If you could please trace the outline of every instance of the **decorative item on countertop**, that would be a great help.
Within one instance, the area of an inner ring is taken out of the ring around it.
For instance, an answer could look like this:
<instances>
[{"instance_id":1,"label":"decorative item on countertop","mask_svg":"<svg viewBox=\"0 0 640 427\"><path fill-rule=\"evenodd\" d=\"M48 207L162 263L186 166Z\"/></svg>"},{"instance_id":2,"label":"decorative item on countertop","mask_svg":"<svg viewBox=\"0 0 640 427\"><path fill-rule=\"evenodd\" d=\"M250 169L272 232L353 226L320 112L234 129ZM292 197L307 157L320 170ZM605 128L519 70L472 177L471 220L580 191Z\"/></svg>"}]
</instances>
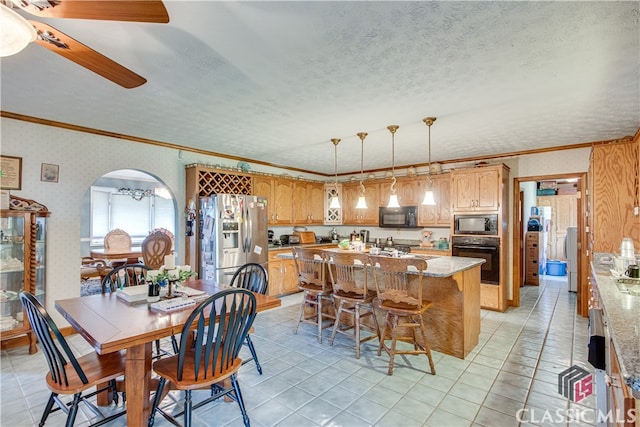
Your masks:
<instances>
[{"instance_id":1,"label":"decorative item on countertop","mask_svg":"<svg viewBox=\"0 0 640 427\"><path fill-rule=\"evenodd\" d=\"M428 230L424 230L423 232L422 230L422 241L420 242L420 246L423 247L433 247L433 243L431 239L432 237L433 232Z\"/></svg>"}]
</instances>

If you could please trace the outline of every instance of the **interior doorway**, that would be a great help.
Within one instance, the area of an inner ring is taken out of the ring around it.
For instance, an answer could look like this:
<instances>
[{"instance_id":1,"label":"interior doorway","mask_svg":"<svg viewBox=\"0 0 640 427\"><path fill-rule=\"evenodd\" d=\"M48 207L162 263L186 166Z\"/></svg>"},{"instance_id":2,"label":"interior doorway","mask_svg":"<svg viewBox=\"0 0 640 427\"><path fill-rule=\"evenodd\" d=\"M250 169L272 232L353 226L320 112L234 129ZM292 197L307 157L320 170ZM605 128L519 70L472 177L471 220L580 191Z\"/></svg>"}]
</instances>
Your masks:
<instances>
[{"instance_id":1,"label":"interior doorway","mask_svg":"<svg viewBox=\"0 0 640 427\"><path fill-rule=\"evenodd\" d=\"M586 173L547 175L514 178L513 197L514 205L512 285L513 305L517 307L520 303L520 288L526 284L536 284L535 279L562 280L567 281L567 291L569 291L570 272L565 247L567 229L573 226L577 227L577 259L575 265L575 278L578 314L583 314L586 309L583 305L586 300L586 287L584 281L587 263L583 248L582 242L586 242L585 219L586 208L583 197L586 187ZM529 228L541 231L527 234ZM539 250L531 247L534 240ZM533 270L538 273L537 277L532 276ZM528 227L530 218L535 220ZM531 240L528 248L527 239ZM537 220L542 221L536 226Z\"/></svg>"}]
</instances>

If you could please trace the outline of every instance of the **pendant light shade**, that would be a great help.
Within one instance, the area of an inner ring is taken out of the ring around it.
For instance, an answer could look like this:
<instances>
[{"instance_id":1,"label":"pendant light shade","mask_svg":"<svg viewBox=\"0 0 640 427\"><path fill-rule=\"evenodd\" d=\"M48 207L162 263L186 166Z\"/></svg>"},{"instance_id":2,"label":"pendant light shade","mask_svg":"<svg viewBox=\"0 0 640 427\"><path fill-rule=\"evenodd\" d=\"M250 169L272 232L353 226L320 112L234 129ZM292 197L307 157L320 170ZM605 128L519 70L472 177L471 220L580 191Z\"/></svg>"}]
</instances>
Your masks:
<instances>
[{"instance_id":1,"label":"pendant light shade","mask_svg":"<svg viewBox=\"0 0 640 427\"><path fill-rule=\"evenodd\" d=\"M335 176L334 185L334 191L330 201L329 209L341 209L339 198L339 194L337 182L337 147L341 139L335 138L330 140L334 146L334 172Z\"/></svg>"},{"instance_id":2,"label":"pendant light shade","mask_svg":"<svg viewBox=\"0 0 640 427\"><path fill-rule=\"evenodd\" d=\"M19 52L25 48L28 44L36 39L37 34L34 28L26 19L3 4L0 4L0 57L10 56Z\"/></svg>"},{"instance_id":3,"label":"pendant light shade","mask_svg":"<svg viewBox=\"0 0 640 427\"><path fill-rule=\"evenodd\" d=\"M395 163L395 134L399 126L397 125L389 125L387 128L390 132L392 136L392 183L390 187L391 192L389 200L387 206L389 208L395 208L399 207L399 204L396 192Z\"/></svg>"},{"instance_id":4,"label":"pendant light shade","mask_svg":"<svg viewBox=\"0 0 640 427\"><path fill-rule=\"evenodd\" d=\"M360 184L360 193L355 209L367 209L365 194L365 188L363 182L363 148L364 140L368 134L364 132L361 132L357 134L361 141L361 161Z\"/></svg>"},{"instance_id":5,"label":"pendant light shade","mask_svg":"<svg viewBox=\"0 0 640 427\"><path fill-rule=\"evenodd\" d=\"M429 157L427 179L428 181L424 199L421 205L432 206L436 205L433 188L433 182L430 176L431 167L430 169L431 161L431 139L430 130L432 125L436 119L435 117L427 117L423 119L423 120L428 127L429 132L428 135L428 155Z\"/></svg>"}]
</instances>

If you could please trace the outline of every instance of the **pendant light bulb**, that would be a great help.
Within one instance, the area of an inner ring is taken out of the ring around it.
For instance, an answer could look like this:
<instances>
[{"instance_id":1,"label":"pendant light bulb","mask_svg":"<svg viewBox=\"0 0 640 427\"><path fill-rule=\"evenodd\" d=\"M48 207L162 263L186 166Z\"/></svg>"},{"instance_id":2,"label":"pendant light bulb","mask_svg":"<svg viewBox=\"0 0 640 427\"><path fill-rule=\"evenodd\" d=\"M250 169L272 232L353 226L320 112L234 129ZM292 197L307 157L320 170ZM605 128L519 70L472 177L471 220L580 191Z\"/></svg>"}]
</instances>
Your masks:
<instances>
[{"instance_id":1,"label":"pendant light bulb","mask_svg":"<svg viewBox=\"0 0 640 427\"><path fill-rule=\"evenodd\" d=\"M399 207L399 204L396 192L396 180L394 172L395 166L395 134L399 126L397 125L389 125L387 128L390 132L392 136L392 183L390 187L391 192L387 206L389 208L395 208Z\"/></svg>"},{"instance_id":2,"label":"pendant light bulb","mask_svg":"<svg viewBox=\"0 0 640 427\"><path fill-rule=\"evenodd\" d=\"M361 141L361 161L360 184L360 193L355 209L367 209L365 194L365 188L363 182L364 177L363 176L363 148L364 140L368 134L365 132L361 132L357 134Z\"/></svg>"},{"instance_id":3,"label":"pendant light bulb","mask_svg":"<svg viewBox=\"0 0 640 427\"><path fill-rule=\"evenodd\" d=\"M341 139L335 138L330 140L334 146L334 172L335 176L334 185L334 191L330 201L329 209L340 209L341 207L339 199L339 194L337 182L337 147Z\"/></svg>"},{"instance_id":4,"label":"pendant light bulb","mask_svg":"<svg viewBox=\"0 0 640 427\"><path fill-rule=\"evenodd\" d=\"M428 157L429 155L428 164L428 184L422 204L426 206L435 206L436 204L433 188L433 182L430 177L431 165L431 137L430 132L432 124L436 121L436 117L427 117L423 119L423 120L428 127L429 132L428 135Z\"/></svg>"}]
</instances>

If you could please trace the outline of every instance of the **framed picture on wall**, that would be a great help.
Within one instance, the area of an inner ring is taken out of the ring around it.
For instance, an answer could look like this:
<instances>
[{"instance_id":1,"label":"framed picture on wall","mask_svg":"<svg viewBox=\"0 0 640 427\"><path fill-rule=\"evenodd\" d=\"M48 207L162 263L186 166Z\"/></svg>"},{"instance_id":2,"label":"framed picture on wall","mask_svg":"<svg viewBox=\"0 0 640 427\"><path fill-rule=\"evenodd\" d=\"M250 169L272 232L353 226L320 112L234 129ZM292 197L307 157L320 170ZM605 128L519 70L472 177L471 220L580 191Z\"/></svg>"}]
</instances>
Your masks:
<instances>
[{"instance_id":1,"label":"framed picture on wall","mask_svg":"<svg viewBox=\"0 0 640 427\"><path fill-rule=\"evenodd\" d=\"M0 188L7 190L21 190L22 161L22 158L2 155L0 158Z\"/></svg>"},{"instance_id":2,"label":"framed picture on wall","mask_svg":"<svg viewBox=\"0 0 640 427\"><path fill-rule=\"evenodd\" d=\"M42 163L41 166L41 181L48 182L57 183L59 178L59 165L50 164Z\"/></svg>"}]
</instances>

